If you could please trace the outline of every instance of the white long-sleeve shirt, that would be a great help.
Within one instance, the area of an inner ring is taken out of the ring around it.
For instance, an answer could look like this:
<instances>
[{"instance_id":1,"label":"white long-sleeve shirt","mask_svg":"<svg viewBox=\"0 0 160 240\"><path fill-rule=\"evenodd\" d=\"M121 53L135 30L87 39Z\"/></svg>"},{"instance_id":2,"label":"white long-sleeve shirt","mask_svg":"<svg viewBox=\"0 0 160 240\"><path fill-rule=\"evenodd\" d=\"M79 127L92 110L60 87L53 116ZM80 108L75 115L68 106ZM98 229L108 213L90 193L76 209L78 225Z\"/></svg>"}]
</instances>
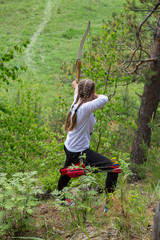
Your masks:
<instances>
[{"instance_id":1,"label":"white long-sleeve shirt","mask_svg":"<svg viewBox=\"0 0 160 240\"><path fill-rule=\"evenodd\" d=\"M66 148L71 152L81 152L88 148L89 148L91 135L93 131L94 126L96 122L96 120L93 112L98 109L99 109L104 106L107 102L108 101L108 97L103 95L99 95L98 98L95 99L91 101L84 103L78 108L77 113L77 122L75 128L71 131L68 132L67 137L65 143ZM71 110L71 119L73 115L79 104L74 104L73 102L73 107ZM74 97L74 103L77 96L76 94Z\"/></svg>"}]
</instances>

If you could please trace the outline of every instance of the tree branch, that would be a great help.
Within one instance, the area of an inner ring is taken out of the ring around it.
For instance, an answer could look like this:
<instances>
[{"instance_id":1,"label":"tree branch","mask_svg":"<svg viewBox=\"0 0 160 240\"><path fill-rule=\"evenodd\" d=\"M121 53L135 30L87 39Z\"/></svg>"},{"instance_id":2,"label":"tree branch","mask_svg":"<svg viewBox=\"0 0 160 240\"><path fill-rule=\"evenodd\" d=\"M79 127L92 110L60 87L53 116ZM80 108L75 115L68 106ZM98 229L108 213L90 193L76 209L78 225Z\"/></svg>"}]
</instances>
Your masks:
<instances>
[{"instance_id":1,"label":"tree branch","mask_svg":"<svg viewBox=\"0 0 160 240\"><path fill-rule=\"evenodd\" d=\"M144 12L150 12L152 10L147 9L149 10L145 9L131 9L127 11L131 11ZM159 10L155 10L154 12L160 12L160 8Z\"/></svg>"},{"instance_id":2,"label":"tree branch","mask_svg":"<svg viewBox=\"0 0 160 240\"><path fill-rule=\"evenodd\" d=\"M140 37L140 33L141 29L144 24L155 11L159 6L160 5L160 1L159 3L157 3L151 11L140 24L138 29L136 33L137 41L138 39L139 44L137 48L138 48L137 51L140 47L140 51L142 49L141 38Z\"/></svg>"},{"instance_id":3,"label":"tree branch","mask_svg":"<svg viewBox=\"0 0 160 240\"><path fill-rule=\"evenodd\" d=\"M141 95L136 92L135 93L138 97L142 98L142 95Z\"/></svg>"},{"instance_id":4,"label":"tree branch","mask_svg":"<svg viewBox=\"0 0 160 240\"><path fill-rule=\"evenodd\" d=\"M160 5L160 1L159 4L158 2L150 12L140 24L136 32L137 42L138 40L138 45L132 54L129 62L126 67L121 69L123 71L127 69L131 64L133 61L133 59L137 51L140 50L139 57L139 62L136 66L133 71L127 73L131 74L135 72L139 67L142 64L146 62L149 62L157 60L158 59L151 59L141 60L142 52L142 51L146 51L142 48L142 43L141 41L140 34L142 27L149 18L157 9Z\"/></svg>"},{"instance_id":5,"label":"tree branch","mask_svg":"<svg viewBox=\"0 0 160 240\"><path fill-rule=\"evenodd\" d=\"M149 59L140 60L140 62L139 60L138 65L137 63L134 69L132 70L134 71L128 72L128 74L132 74L138 70L139 66L143 64L143 63L150 62L156 62L158 58L151 58Z\"/></svg>"},{"instance_id":6,"label":"tree branch","mask_svg":"<svg viewBox=\"0 0 160 240\"><path fill-rule=\"evenodd\" d=\"M145 55L148 55L149 59L151 56L146 50L142 49L143 52L147 54Z\"/></svg>"},{"instance_id":7,"label":"tree branch","mask_svg":"<svg viewBox=\"0 0 160 240\"><path fill-rule=\"evenodd\" d=\"M107 74L107 79L105 80L105 84L104 93L103 94L105 95L106 90L109 79L111 68L111 64L110 62L109 68Z\"/></svg>"},{"instance_id":8,"label":"tree branch","mask_svg":"<svg viewBox=\"0 0 160 240\"><path fill-rule=\"evenodd\" d=\"M137 32L136 35L140 35L139 34L143 25L148 19L156 10L160 5L160 1L159 4L158 2L150 12L140 24Z\"/></svg>"}]
</instances>

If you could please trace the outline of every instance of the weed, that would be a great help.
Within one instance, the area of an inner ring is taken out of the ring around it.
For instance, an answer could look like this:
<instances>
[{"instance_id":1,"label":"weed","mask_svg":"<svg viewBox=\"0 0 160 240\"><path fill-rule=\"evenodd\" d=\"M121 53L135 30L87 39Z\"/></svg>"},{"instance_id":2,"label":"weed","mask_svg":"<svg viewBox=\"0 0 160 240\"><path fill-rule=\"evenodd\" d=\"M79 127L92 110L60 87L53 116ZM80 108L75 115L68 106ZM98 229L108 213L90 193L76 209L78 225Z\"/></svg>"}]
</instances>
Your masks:
<instances>
[{"instance_id":1,"label":"weed","mask_svg":"<svg viewBox=\"0 0 160 240\"><path fill-rule=\"evenodd\" d=\"M152 215L148 215L147 210L147 205L141 192L139 188L133 185L131 190L131 186L127 191L127 175L125 175L121 180L121 184L120 189L117 189L117 191L112 197L110 203L110 210L108 214L109 218L113 219L114 217L114 227L119 230L121 234L125 239L129 239L133 236L138 235L142 235L146 233L147 227L149 225Z\"/></svg>"},{"instance_id":2,"label":"weed","mask_svg":"<svg viewBox=\"0 0 160 240\"><path fill-rule=\"evenodd\" d=\"M0 199L0 207L1 211L0 218L0 236L2 237L6 235L9 236L16 236L21 233L24 232L31 227L33 210L31 209L34 207L38 204L34 196L38 191L35 186L37 180L33 177L36 173L37 172L20 173L16 172L18 173L13 174L11 178L9 179L8 180L6 174L1 173L0 176L0 192L1 190Z\"/></svg>"},{"instance_id":3,"label":"weed","mask_svg":"<svg viewBox=\"0 0 160 240\"><path fill-rule=\"evenodd\" d=\"M102 200L98 198L98 191L95 190L97 185L98 185L97 181L96 176L95 174L87 173L87 175L85 175L76 179L72 179L72 181L70 184L69 189L68 187L63 189L62 193L57 191L55 191L51 194L55 195L60 196L63 198L58 197L54 203L54 204L58 204L58 208L64 211L66 211L67 210L70 215L71 223L73 225L78 226L78 225L84 228L84 224L85 224L87 220L91 219L93 220L96 209L96 208L102 204ZM65 201L63 199L64 194L65 198L72 199L70 200L74 203L69 208L68 205L65 205Z\"/></svg>"}]
</instances>

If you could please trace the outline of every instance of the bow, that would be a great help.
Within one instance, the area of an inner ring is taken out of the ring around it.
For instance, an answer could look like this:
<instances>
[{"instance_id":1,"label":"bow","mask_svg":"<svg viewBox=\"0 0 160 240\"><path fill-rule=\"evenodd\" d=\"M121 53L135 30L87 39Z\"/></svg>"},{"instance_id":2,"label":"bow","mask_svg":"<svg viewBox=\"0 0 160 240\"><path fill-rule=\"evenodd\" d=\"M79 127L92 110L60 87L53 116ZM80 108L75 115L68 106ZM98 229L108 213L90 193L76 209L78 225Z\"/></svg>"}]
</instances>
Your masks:
<instances>
[{"instance_id":1,"label":"bow","mask_svg":"<svg viewBox=\"0 0 160 240\"><path fill-rule=\"evenodd\" d=\"M90 22L89 20L87 28L81 40L79 48L77 60L77 65L76 63L77 67L77 72L76 79L79 83L80 76L81 62L82 49L87 35L89 31L90 27Z\"/></svg>"}]
</instances>

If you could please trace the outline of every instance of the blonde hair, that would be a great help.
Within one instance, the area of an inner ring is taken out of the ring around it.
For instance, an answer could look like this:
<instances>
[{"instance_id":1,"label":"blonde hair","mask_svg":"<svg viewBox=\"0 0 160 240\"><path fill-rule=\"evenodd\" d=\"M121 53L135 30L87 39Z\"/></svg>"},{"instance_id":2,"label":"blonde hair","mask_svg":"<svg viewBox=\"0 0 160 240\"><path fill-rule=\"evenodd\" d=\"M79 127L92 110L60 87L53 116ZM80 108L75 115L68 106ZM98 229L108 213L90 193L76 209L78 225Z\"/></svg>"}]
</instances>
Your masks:
<instances>
[{"instance_id":1,"label":"blonde hair","mask_svg":"<svg viewBox=\"0 0 160 240\"><path fill-rule=\"evenodd\" d=\"M78 85L78 94L75 102L72 107L73 108L76 103L81 99L81 100L71 119L71 110L68 114L66 118L65 125L64 127L66 132L71 131L75 128L77 121L77 111L82 104L88 101L88 100L91 96L95 89L95 85L93 81L89 79L83 79Z\"/></svg>"}]
</instances>

